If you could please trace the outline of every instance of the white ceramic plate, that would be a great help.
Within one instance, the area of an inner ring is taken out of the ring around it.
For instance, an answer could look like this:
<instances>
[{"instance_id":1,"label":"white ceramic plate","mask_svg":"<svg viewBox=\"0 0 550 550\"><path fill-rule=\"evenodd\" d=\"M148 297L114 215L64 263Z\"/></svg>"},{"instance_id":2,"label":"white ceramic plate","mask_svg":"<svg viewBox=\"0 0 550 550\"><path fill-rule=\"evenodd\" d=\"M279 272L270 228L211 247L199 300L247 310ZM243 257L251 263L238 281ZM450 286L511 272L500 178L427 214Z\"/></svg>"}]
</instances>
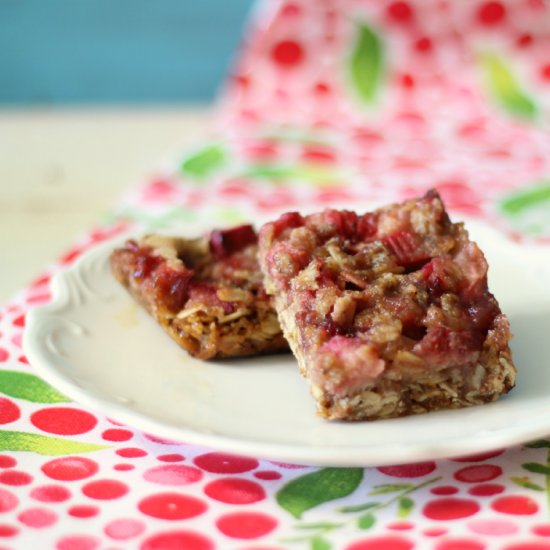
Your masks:
<instances>
[{"instance_id":1,"label":"white ceramic plate","mask_svg":"<svg viewBox=\"0 0 550 550\"><path fill-rule=\"evenodd\" d=\"M490 286L510 319L515 336L512 346L518 370L518 384L511 394L492 404L466 409L366 423L328 422L316 417L306 382L299 375L291 355L205 363L189 357L144 313L110 275L107 258L115 243L94 250L69 269L54 278L54 302L29 313L24 340L25 353L44 378L68 396L122 422L163 437L242 454L306 464L343 466L400 463L463 455L512 445L550 434L550 250L516 246L488 227L471 223L468 228L487 254L490 265Z\"/></svg>"}]
</instances>

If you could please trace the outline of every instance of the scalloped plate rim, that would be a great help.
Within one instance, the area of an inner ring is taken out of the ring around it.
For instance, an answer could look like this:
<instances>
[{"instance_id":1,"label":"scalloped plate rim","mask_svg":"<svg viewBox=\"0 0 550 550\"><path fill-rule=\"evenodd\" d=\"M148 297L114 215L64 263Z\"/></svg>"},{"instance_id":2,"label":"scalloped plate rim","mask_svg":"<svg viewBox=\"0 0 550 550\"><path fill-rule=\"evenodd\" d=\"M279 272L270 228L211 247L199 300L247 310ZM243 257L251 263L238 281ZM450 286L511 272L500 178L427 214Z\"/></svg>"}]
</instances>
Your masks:
<instances>
[{"instance_id":1,"label":"scalloped plate rim","mask_svg":"<svg viewBox=\"0 0 550 550\"><path fill-rule=\"evenodd\" d=\"M52 280L53 299L50 303L32 309L28 312L25 331L23 337L23 349L31 364L46 381L74 400L108 417L157 436L216 449L221 451L254 456L267 459L322 466L372 466L412 462L469 455L519 444L550 434L550 414L547 420L531 421L523 426L482 432L482 437L472 437L420 445L389 442L385 446L371 447L360 445L330 447L276 443L272 444L256 440L203 432L189 428L169 425L161 420L134 410L112 399L106 399L89 390L80 387L44 355L44 342L37 339L40 327L50 315L58 313L67 297L67 280L92 258L104 256L117 244L128 238L128 234L107 241L92 248L67 268L55 274ZM531 247L531 252L547 251L547 248ZM369 423L363 423L367 435ZM547 405L550 413L550 396ZM400 418L391 422L400 422Z\"/></svg>"}]
</instances>

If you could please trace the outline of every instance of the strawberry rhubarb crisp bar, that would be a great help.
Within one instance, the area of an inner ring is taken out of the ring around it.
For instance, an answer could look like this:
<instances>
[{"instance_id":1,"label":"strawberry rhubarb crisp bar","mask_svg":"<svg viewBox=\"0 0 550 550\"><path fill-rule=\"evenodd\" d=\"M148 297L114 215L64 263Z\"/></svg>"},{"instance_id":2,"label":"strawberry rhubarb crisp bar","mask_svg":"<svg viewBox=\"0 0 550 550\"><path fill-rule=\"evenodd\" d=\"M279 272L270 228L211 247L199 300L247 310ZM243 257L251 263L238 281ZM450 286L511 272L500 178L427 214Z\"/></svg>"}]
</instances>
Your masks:
<instances>
[{"instance_id":1,"label":"strawberry rhubarb crisp bar","mask_svg":"<svg viewBox=\"0 0 550 550\"><path fill-rule=\"evenodd\" d=\"M265 293L257 260L257 234L251 225L245 225L222 231L214 231L208 236L194 239L149 235L138 241L132 240L113 252L110 259L113 274L146 309L176 342L192 355L202 359L255 355L288 349L269 296Z\"/></svg>"},{"instance_id":2,"label":"strawberry rhubarb crisp bar","mask_svg":"<svg viewBox=\"0 0 550 550\"><path fill-rule=\"evenodd\" d=\"M515 372L509 347L510 333L508 322L487 286L487 264L483 254L460 223L452 223L437 192L431 191L419 199L385 207L360 216L353 212L330 210L307 216L289 212L260 230L260 263L267 292L275 296L275 306L285 335L298 361L301 372L308 380L320 415L327 418L352 420L387 418L442 409L452 409L493 401L514 387Z\"/></svg>"}]
</instances>

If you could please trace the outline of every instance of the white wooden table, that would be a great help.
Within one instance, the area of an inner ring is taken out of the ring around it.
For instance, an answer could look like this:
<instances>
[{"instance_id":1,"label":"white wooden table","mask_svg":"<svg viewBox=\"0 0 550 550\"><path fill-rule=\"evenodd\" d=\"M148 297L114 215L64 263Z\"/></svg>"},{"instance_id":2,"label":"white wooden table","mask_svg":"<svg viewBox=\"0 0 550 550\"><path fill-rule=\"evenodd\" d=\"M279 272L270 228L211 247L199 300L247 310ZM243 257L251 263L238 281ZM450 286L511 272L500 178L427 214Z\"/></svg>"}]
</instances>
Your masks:
<instances>
[{"instance_id":1,"label":"white wooden table","mask_svg":"<svg viewBox=\"0 0 550 550\"><path fill-rule=\"evenodd\" d=\"M179 145L189 144L203 133L209 117L209 110L206 106L184 107L139 108L19 109L0 109L0 304L33 279L46 264L53 260L115 204L119 196L130 186L144 179L161 158Z\"/></svg>"}]
</instances>

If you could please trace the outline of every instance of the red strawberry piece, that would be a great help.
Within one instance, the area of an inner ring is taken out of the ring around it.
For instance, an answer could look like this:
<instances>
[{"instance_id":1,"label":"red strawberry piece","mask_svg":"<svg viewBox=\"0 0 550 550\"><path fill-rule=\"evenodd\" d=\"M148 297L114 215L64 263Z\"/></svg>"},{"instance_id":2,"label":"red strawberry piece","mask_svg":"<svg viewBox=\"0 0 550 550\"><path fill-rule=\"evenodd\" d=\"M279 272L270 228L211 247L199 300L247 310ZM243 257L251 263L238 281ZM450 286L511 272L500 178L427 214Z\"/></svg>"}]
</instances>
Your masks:
<instances>
[{"instance_id":1,"label":"red strawberry piece","mask_svg":"<svg viewBox=\"0 0 550 550\"><path fill-rule=\"evenodd\" d=\"M479 354L479 343L471 332L467 331L452 331L444 327L430 327L423 339L414 346L413 352L419 355L432 364L439 365L448 364L464 364L474 362L477 358Z\"/></svg>"},{"instance_id":2,"label":"red strawberry piece","mask_svg":"<svg viewBox=\"0 0 550 550\"><path fill-rule=\"evenodd\" d=\"M134 278L140 280L147 277L159 266L163 259L152 254L149 249L139 247L135 241L130 241L127 243L127 247L135 256L135 268L133 274Z\"/></svg>"},{"instance_id":3,"label":"red strawberry piece","mask_svg":"<svg viewBox=\"0 0 550 550\"><path fill-rule=\"evenodd\" d=\"M376 220L375 216L371 213L367 213L359 217L357 223L357 234L358 238L362 240L366 240L370 238L375 236L377 232L377 227Z\"/></svg>"},{"instance_id":4,"label":"red strawberry piece","mask_svg":"<svg viewBox=\"0 0 550 550\"><path fill-rule=\"evenodd\" d=\"M297 212L289 212L284 214L277 220L273 223L275 236L280 235L284 230L289 229L295 228L303 225L303 217Z\"/></svg>"},{"instance_id":5,"label":"red strawberry piece","mask_svg":"<svg viewBox=\"0 0 550 550\"><path fill-rule=\"evenodd\" d=\"M398 264L404 267L412 268L428 260L430 257L423 249L419 240L415 234L409 231L398 231L382 238L382 242L384 245L396 259Z\"/></svg>"},{"instance_id":6,"label":"red strawberry piece","mask_svg":"<svg viewBox=\"0 0 550 550\"><path fill-rule=\"evenodd\" d=\"M210 283L195 282L189 292L189 301L195 303L200 303L212 308L217 307L221 308L226 315L235 311L235 302L223 301L218 298L216 286Z\"/></svg>"},{"instance_id":7,"label":"red strawberry piece","mask_svg":"<svg viewBox=\"0 0 550 550\"><path fill-rule=\"evenodd\" d=\"M221 259L241 250L247 246L256 243L257 239L256 233L254 229L251 225L242 225L226 230L216 230L211 232L210 239L210 248L215 257Z\"/></svg>"},{"instance_id":8,"label":"red strawberry piece","mask_svg":"<svg viewBox=\"0 0 550 550\"><path fill-rule=\"evenodd\" d=\"M162 301L170 311L175 312L181 310L188 296L188 290L189 282L194 272L184 268L180 270L173 269L165 265L161 265L155 272L153 277L155 290L160 301Z\"/></svg>"},{"instance_id":9,"label":"red strawberry piece","mask_svg":"<svg viewBox=\"0 0 550 550\"><path fill-rule=\"evenodd\" d=\"M487 331L496 315L498 315L498 308L496 302L492 296L484 296L468 306L468 313L476 329L483 331Z\"/></svg>"},{"instance_id":10,"label":"red strawberry piece","mask_svg":"<svg viewBox=\"0 0 550 550\"><path fill-rule=\"evenodd\" d=\"M357 219L357 214L350 211L327 210L325 213L325 218L328 223L336 228L336 234L344 237L345 238L352 238L356 235Z\"/></svg>"},{"instance_id":11,"label":"red strawberry piece","mask_svg":"<svg viewBox=\"0 0 550 550\"><path fill-rule=\"evenodd\" d=\"M421 271L427 287L434 296L439 296L445 292L452 290L456 286L456 282L449 272L447 262L442 258L438 257L433 259L422 267Z\"/></svg>"}]
</instances>

